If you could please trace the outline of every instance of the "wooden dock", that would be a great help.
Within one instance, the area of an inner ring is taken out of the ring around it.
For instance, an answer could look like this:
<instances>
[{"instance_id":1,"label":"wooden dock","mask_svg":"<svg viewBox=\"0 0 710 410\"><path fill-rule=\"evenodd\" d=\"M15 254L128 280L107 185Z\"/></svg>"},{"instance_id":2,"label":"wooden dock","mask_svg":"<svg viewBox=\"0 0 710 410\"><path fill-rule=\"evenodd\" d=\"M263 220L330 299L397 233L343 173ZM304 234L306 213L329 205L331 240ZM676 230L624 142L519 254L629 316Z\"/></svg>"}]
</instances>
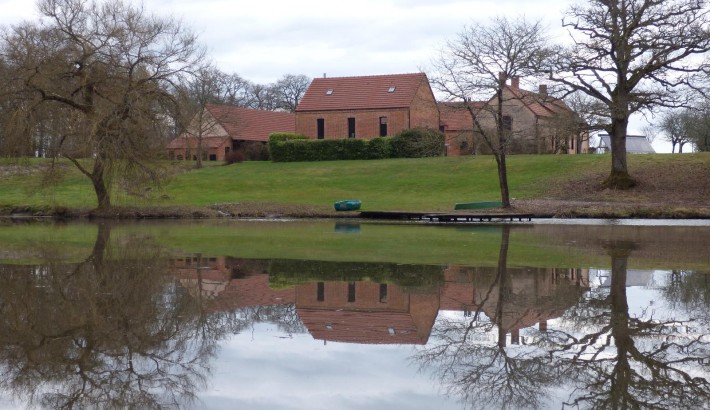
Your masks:
<instances>
[{"instance_id":1,"label":"wooden dock","mask_svg":"<svg viewBox=\"0 0 710 410\"><path fill-rule=\"evenodd\" d=\"M390 211L360 211L360 217L366 219L391 220L416 220L445 223L468 222L516 221L522 222L523 220L532 221L533 214L515 213L464 213L460 212L450 213L428 212Z\"/></svg>"}]
</instances>

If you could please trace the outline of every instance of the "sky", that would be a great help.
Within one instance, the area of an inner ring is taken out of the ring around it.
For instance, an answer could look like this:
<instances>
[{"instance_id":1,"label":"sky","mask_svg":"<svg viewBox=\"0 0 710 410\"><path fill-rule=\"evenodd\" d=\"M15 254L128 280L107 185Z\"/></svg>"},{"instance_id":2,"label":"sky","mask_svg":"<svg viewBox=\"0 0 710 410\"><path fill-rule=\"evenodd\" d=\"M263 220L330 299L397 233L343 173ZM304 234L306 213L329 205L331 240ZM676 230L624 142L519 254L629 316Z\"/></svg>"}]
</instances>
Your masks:
<instances>
[{"instance_id":1,"label":"sky","mask_svg":"<svg viewBox=\"0 0 710 410\"><path fill-rule=\"evenodd\" d=\"M573 0L363 0L354 1L310 0L293 1L289 0L144 0L142 4L149 13L177 18L198 35L202 44L207 48L209 58L223 71L236 74L255 83L268 84L287 74L303 74L312 78L326 75L330 77L427 72L433 59L448 39L452 40L467 25L477 22L485 22L496 16L523 17L529 20L540 20L550 29L551 41L563 41L567 36L561 25L561 18ZM24 0L0 0L0 25L9 26L25 20L38 20L35 2ZM629 133L641 134L645 124L640 117L632 122ZM659 140L653 144L664 153L666 148ZM128 0L135 4L141 4L138 0Z\"/></svg>"}]
</instances>

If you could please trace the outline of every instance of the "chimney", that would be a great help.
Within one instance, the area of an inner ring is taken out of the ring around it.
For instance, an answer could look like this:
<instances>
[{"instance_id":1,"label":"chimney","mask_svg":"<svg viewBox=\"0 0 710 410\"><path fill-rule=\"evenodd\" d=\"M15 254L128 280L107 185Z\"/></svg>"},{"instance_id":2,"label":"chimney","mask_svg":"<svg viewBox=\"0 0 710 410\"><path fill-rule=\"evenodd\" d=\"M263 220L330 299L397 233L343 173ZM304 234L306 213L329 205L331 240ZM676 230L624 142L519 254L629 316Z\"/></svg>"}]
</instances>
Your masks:
<instances>
[{"instance_id":1,"label":"chimney","mask_svg":"<svg viewBox=\"0 0 710 410\"><path fill-rule=\"evenodd\" d=\"M539 322L539 330L542 332L546 332L548 329L548 324L546 320L543 320Z\"/></svg>"},{"instance_id":2,"label":"chimney","mask_svg":"<svg viewBox=\"0 0 710 410\"><path fill-rule=\"evenodd\" d=\"M519 77L517 76L513 76L511 80L511 87L514 89L519 89Z\"/></svg>"},{"instance_id":3,"label":"chimney","mask_svg":"<svg viewBox=\"0 0 710 410\"><path fill-rule=\"evenodd\" d=\"M323 78L327 78L327 73L323 73Z\"/></svg>"},{"instance_id":4,"label":"chimney","mask_svg":"<svg viewBox=\"0 0 710 410\"><path fill-rule=\"evenodd\" d=\"M507 79L506 73L502 72L499 72L499 83L505 86Z\"/></svg>"},{"instance_id":5,"label":"chimney","mask_svg":"<svg viewBox=\"0 0 710 410\"><path fill-rule=\"evenodd\" d=\"M547 86L546 84L540 84L539 87L539 92L540 96L545 97L549 96L548 95L548 91Z\"/></svg>"}]
</instances>

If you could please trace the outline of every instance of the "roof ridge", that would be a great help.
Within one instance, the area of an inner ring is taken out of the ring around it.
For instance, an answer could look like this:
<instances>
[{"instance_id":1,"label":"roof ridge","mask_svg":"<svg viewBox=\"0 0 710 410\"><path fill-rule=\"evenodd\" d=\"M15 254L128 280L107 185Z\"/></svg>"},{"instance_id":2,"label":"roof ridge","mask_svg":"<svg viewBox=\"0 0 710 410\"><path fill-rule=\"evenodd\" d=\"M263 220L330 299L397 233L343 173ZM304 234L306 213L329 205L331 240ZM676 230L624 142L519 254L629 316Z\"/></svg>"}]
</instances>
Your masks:
<instances>
[{"instance_id":1,"label":"roof ridge","mask_svg":"<svg viewBox=\"0 0 710 410\"><path fill-rule=\"evenodd\" d=\"M422 72L414 72L410 73L406 73L384 74L362 75L350 76L345 76L323 77L319 77L312 79L315 80L341 79L354 78L371 78L382 77L403 76L426 75L426 73Z\"/></svg>"}]
</instances>

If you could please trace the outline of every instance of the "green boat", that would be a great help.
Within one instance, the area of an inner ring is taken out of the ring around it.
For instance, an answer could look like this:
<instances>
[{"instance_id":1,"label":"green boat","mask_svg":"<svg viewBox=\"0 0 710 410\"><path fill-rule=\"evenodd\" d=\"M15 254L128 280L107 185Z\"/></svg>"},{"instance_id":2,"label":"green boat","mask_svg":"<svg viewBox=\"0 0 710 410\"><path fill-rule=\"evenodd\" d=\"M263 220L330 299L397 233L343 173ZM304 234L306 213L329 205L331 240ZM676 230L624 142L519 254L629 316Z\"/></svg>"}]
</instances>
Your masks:
<instances>
[{"instance_id":1,"label":"green boat","mask_svg":"<svg viewBox=\"0 0 710 410\"><path fill-rule=\"evenodd\" d=\"M348 211L359 210L361 206L361 201L359 200L342 200L344 201L339 201L335 202L334 206L336 211Z\"/></svg>"},{"instance_id":2,"label":"green boat","mask_svg":"<svg viewBox=\"0 0 710 410\"><path fill-rule=\"evenodd\" d=\"M483 202L457 203L454 207L455 210L463 210L484 209L497 208L502 206L502 201L485 201Z\"/></svg>"}]
</instances>

